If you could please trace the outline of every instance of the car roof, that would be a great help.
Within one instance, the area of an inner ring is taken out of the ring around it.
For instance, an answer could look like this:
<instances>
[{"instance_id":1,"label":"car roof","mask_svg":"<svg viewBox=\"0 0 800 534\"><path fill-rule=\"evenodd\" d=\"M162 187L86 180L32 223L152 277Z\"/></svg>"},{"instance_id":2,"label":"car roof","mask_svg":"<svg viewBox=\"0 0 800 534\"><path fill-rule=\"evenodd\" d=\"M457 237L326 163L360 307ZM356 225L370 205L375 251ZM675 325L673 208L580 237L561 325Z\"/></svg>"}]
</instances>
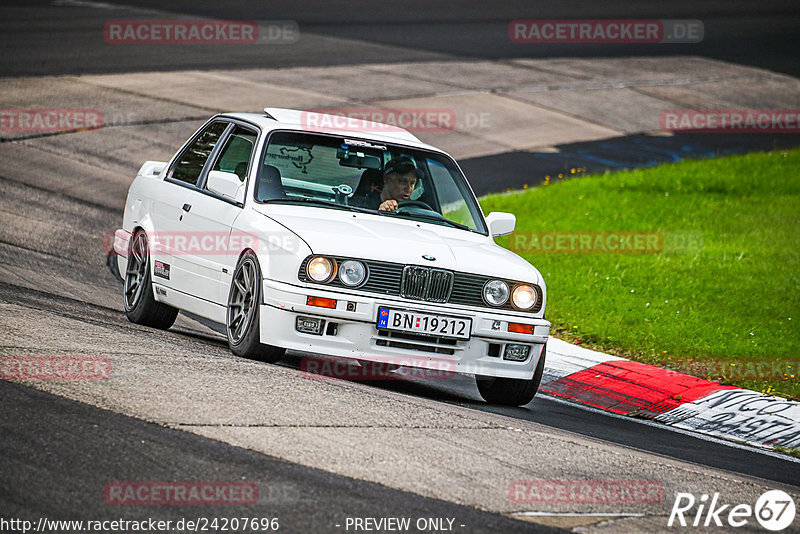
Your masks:
<instances>
[{"instance_id":1,"label":"car roof","mask_svg":"<svg viewBox=\"0 0 800 534\"><path fill-rule=\"evenodd\" d=\"M397 143L440 152L442 151L422 142L414 135L408 131L399 127L382 124L353 117L345 117L317 112L277 108L265 108L264 114L250 113L225 113L221 115L242 120L256 124L265 130L287 129L347 136L365 140L378 141L390 143ZM346 128L335 127L346 120Z\"/></svg>"}]
</instances>

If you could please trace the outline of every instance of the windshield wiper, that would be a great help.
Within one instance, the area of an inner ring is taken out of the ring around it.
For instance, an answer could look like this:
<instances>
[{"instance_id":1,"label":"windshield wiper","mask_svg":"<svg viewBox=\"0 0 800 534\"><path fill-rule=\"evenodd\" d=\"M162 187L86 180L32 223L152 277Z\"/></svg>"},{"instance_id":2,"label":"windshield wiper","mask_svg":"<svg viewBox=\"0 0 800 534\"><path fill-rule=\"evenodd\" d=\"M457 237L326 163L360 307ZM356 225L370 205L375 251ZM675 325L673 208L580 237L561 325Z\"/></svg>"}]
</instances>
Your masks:
<instances>
[{"instance_id":1,"label":"windshield wiper","mask_svg":"<svg viewBox=\"0 0 800 534\"><path fill-rule=\"evenodd\" d=\"M413 218L420 218L432 221L441 222L452 227L475 232L473 229L465 225L452 221L437 213L434 215L423 213L411 213L403 211L402 208L394 212L398 215L402 215ZM392 213L391 211L386 213Z\"/></svg>"},{"instance_id":2,"label":"windshield wiper","mask_svg":"<svg viewBox=\"0 0 800 534\"><path fill-rule=\"evenodd\" d=\"M335 203L335 202L325 200L306 197L286 197L284 198L276 198L264 200L265 203L293 203L298 202L342 209L359 212L373 214L377 211L366 208Z\"/></svg>"}]
</instances>

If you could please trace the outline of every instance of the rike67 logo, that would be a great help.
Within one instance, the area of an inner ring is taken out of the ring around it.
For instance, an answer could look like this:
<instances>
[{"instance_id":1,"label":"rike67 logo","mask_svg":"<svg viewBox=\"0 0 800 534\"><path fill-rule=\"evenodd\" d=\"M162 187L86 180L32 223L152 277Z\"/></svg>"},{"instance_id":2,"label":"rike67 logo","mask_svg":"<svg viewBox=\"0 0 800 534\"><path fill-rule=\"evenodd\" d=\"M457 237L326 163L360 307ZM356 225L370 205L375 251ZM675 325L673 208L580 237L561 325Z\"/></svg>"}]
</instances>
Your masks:
<instances>
[{"instance_id":1,"label":"rike67 logo","mask_svg":"<svg viewBox=\"0 0 800 534\"><path fill-rule=\"evenodd\" d=\"M736 528L746 526L754 518L764 529L775 532L781 531L789 527L794 521L796 513L795 503L791 496L780 490L771 490L762 494L757 500L754 507L747 504L724 504L720 502L720 493L714 493L709 500L709 494L702 494L698 500L692 493L677 493L667 525L670 526L691 527L727 526Z\"/></svg>"}]
</instances>

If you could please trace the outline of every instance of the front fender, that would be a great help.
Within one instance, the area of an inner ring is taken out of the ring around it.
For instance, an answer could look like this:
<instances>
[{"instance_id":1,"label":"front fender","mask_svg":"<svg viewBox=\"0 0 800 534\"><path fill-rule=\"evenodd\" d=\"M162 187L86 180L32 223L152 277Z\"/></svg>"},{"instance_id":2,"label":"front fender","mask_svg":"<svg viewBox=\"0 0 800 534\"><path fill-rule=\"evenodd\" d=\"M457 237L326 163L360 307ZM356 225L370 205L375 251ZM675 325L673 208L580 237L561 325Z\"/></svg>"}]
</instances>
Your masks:
<instances>
[{"instance_id":1,"label":"front fender","mask_svg":"<svg viewBox=\"0 0 800 534\"><path fill-rule=\"evenodd\" d=\"M249 248L255 252L261 268L263 278L286 281L297 280L297 272L302 261L312 251L307 243L296 234L284 226L269 218L255 212L245 212L235 220L232 235L249 236L250 246L244 247L233 247L228 257L229 269L228 275L232 277L235 266L245 249Z\"/></svg>"}]
</instances>

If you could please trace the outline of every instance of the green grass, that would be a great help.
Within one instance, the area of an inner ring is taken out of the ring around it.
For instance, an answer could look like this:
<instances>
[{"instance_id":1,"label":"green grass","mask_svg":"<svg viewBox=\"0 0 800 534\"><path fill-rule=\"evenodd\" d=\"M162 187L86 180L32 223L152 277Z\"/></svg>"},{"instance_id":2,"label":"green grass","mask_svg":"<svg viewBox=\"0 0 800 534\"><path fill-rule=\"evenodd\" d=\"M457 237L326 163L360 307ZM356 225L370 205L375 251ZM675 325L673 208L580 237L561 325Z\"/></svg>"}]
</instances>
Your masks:
<instances>
[{"instance_id":1,"label":"green grass","mask_svg":"<svg viewBox=\"0 0 800 534\"><path fill-rule=\"evenodd\" d=\"M797 448L778 446L774 446L773 449L777 452L783 453L800 459L800 450L796 449Z\"/></svg>"},{"instance_id":2,"label":"green grass","mask_svg":"<svg viewBox=\"0 0 800 534\"><path fill-rule=\"evenodd\" d=\"M480 199L484 212L505 211L517 214L517 231L638 231L661 232L671 252L636 254L520 253L543 273L548 289L546 317L552 322L557 336L648 363L687 370L687 362L704 362L709 370L693 373L743 387L800 398L800 276L800 149L677 163L652 168L569 179L510 194L491 195ZM734 377L712 372L731 361L736 364L774 362L790 367L786 377L775 376L771 373ZM689 247L675 249L674 236L693 238ZM502 245L512 247L514 235L496 240Z\"/></svg>"}]
</instances>

